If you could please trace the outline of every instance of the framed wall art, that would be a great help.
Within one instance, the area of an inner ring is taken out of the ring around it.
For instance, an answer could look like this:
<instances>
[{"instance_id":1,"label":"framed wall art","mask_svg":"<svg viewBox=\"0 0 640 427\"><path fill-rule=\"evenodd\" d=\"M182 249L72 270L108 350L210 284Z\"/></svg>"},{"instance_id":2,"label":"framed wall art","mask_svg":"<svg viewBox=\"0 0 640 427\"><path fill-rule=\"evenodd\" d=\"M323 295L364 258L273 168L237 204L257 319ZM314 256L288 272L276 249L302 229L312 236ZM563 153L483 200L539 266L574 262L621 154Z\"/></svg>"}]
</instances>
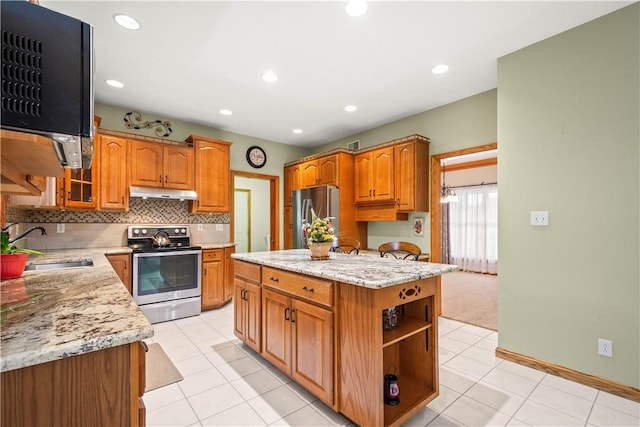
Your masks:
<instances>
[{"instance_id":1,"label":"framed wall art","mask_svg":"<svg viewBox=\"0 0 640 427\"><path fill-rule=\"evenodd\" d=\"M424 233L425 221L424 217L415 217L413 221L413 235L416 236L424 236Z\"/></svg>"}]
</instances>

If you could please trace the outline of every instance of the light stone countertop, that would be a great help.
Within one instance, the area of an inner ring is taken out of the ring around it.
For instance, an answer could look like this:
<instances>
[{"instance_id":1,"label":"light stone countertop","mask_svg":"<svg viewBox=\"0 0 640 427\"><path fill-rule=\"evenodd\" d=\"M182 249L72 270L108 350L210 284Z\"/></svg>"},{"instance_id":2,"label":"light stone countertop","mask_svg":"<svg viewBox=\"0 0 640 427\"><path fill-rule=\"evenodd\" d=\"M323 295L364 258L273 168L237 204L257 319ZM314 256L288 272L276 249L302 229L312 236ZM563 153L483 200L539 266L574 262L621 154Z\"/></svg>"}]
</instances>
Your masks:
<instances>
[{"instance_id":1,"label":"light stone countertop","mask_svg":"<svg viewBox=\"0 0 640 427\"><path fill-rule=\"evenodd\" d=\"M329 260L311 260L309 249L295 249L290 250L231 254L232 258L257 264L308 275L370 288L383 288L439 275L458 270L458 266L454 265L381 258L368 255L355 255L335 253L329 253Z\"/></svg>"},{"instance_id":2,"label":"light stone countertop","mask_svg":"<svg viewBox=\"0 0 640 427\"><path fill-rule=\"evenodd\" d=\"M222 242L224 243L192 243L195 245L200 246L203 250L212 249L219 249L224 248L233 247L237 245L236 243L226 242Z\"/></svg>"},{"instance_id":3,"label":"light stone countertop","mask_svg":"<svg viewBox=\"0 0 640 427\"><path fill-rule=\"evenodd\" d=\"M2 292L2 313L0 333L0 372L8 371L94 351L131 343L152 337L154 330L112 268L104 254L131 254L129 247L116 248L96 248L47 251L44 257L30 257L28 263L53 263L64 261L91 259L95 266L51 270L27 271L19 278L2 281L0 288Z\"/></svg>"}]
</instances>

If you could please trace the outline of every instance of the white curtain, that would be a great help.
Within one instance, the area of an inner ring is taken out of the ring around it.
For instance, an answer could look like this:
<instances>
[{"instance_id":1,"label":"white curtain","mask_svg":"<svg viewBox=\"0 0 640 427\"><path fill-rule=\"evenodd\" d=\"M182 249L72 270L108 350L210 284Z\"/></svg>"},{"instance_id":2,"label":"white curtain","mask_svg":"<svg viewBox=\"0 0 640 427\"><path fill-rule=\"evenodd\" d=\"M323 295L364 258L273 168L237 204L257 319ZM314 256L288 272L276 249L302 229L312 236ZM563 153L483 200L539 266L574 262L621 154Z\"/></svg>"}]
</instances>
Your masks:
<instances>
[{"instance_id":1,"label":"white curtain","mask_svg":"<svg viewBox=\"0 0 640 427\"><path fill-rule=\"evenodd\" d=\"M451 263L457 265L464 271L497 274L497 262L498 258L497 241L497 184L491 184L466 187L459 187L454 189L459 201L449 203L449 220Z\"/></svg>"}]
</instances>

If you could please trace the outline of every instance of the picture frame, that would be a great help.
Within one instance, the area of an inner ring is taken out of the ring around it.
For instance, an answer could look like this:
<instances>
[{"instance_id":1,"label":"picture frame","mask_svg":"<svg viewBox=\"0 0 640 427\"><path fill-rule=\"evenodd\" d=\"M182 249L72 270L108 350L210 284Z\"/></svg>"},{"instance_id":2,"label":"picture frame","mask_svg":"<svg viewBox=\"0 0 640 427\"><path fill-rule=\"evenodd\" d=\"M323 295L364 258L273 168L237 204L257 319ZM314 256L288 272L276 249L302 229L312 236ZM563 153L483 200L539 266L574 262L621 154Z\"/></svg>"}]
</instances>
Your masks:
<instances>
[{"instance_id":1,"label":"picture frame","mask_svg":"<svg viewBox=\"0 0 640 427\"><path fill-rule=\"evenodd\" d=\"M425 218L423 217L415 217L413 220L413 235L416 236L424 236L425 222Z\"/></svg>"}]
</instances>

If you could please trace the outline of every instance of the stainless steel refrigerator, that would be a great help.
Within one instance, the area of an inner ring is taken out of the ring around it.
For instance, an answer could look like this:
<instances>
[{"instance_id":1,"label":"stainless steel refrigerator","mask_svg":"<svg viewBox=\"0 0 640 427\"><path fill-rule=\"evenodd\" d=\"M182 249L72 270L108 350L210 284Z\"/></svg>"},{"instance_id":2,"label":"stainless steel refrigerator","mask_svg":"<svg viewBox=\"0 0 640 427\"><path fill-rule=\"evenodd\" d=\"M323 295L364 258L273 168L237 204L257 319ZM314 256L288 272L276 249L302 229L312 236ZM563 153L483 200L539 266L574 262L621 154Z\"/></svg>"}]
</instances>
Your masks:
<instances>
[{"instance_id":1,"label":"stainless steel refrigerator","mask_svg":"<svg viewBox=\"0 0 640 427\"><path fill-rule=\"evenodd\" d=\"M334 186L325 185L325 186L310 187L293 191L293 249L307 248L307 244L302 227L303 223L312 221L312 208L316 215L322 218L329 217L336 233L340 231L339 216L339 189Z\"/></svg>"}]
</instances>

